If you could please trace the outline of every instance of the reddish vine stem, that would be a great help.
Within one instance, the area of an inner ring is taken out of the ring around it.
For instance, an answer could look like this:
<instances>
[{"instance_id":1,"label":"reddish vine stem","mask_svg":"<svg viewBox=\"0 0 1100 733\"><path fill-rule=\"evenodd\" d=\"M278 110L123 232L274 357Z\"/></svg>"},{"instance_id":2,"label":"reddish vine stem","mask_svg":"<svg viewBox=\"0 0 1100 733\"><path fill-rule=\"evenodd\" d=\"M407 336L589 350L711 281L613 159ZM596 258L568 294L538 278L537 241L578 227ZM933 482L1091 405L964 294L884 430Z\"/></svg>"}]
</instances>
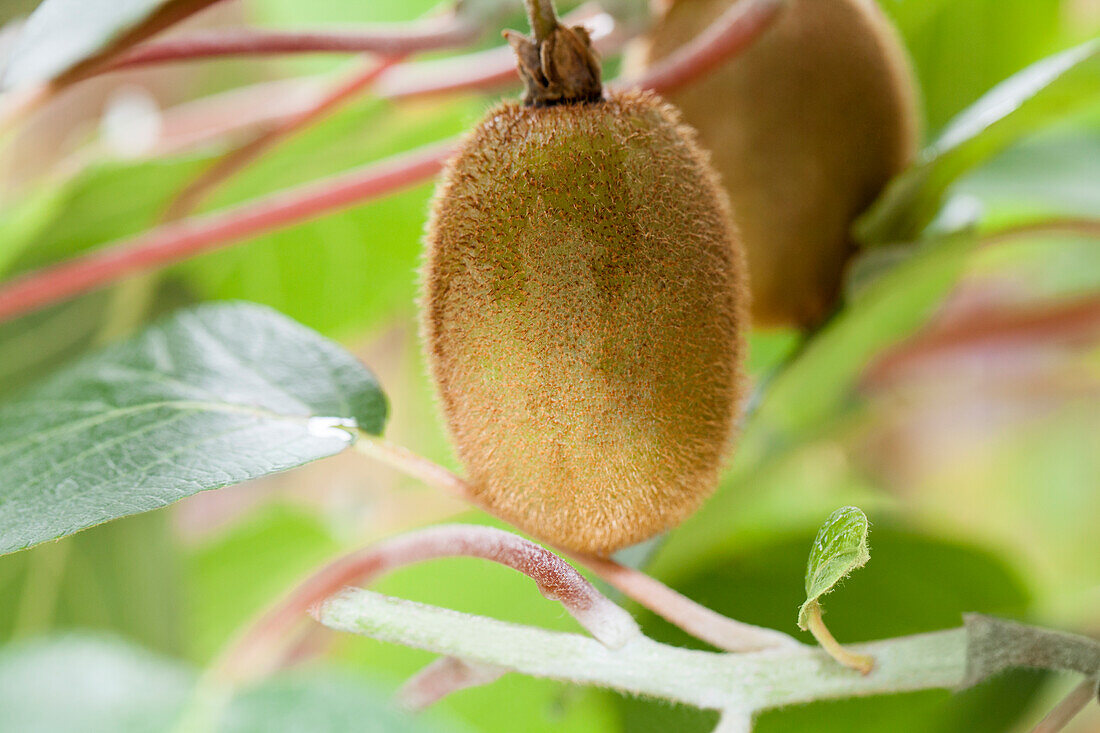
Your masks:
<instances>
[{"instance_id":1,"label":"reddish vine stem","mask_svg":"<svg viewBox=\"0 0 1100 733\"><path fill-rule=\"evenodd\" d=\"M984 309L929 328L924 332L888 351L865 371L861 383L869 388L889 383L937 360L967 353L976 349L1017 348L1031 348L1037 344L1068 343L1084 343L1100 332L1100 297L1086 296L1053 303L1044 303L1038 306Z\"/></svg>"},{"instance_id":2,"label":"reddish vine stem","mask_svg":"<svg viewBox=\"0 0 1100 733\"><path fill-rule=\"evenodd\" d=\"M427 150L407 154L345 174L289 189L210 215L183 220L156 228L134 238L108 245L77 258L18 277L0 289L0 322L116 281L128 275L160 267L231 244L246 237L296 223L379 196L426 179L437 173L455 142L448 141ZM720 23L723 33L706 32L657 69L633 83L640 87L666 90L693 79L722 58L727 58L745 47L748 27L759 35L767 25L759 23L761 8L777 12L783 0L754 0L743 13L741 22ZM480 81L495 78L496 70L483 70ZM381 93L387 74L377 80ZM731 37L741 39L736 43L728 42ZM418 93L428 93L423 86ZM697 64L696 57L706 60Z\"/></svg>"},{"instance_id":3,"label":"reddish vine stem","mask_svg":"<svg viewBox=\"0 0 1100 733\"><path fill-rule=\"evenodd\" d=\"M752 45L777 19L786 6L787 0L747 0L733 5L726 11L700 35L632 83L662 93L688 85Z\"/></svg>"},{"instance_id":4,"label":"reddish vine stem","mask_svg":"<svg viewBox=\"0 0 1100 733\"><path fill-rule=\"evenodd\" d=\"M257 136L247 143L225 155L183 189L168 206L164 215L166 222L182 218L198 208L204 198L218 186L282 141L331 114L368 88L389 68L398 62L399 58L389 58L379 61L369 60L363 68L339 83L326 95L311 107L283 121L275 127Z\"/></svg>"},{"instance_id":5,"label":"reddish vine stem","mask_svg":"<svg viewBox=\"0 0 1100 733\"><path fill-rule=\"evenodd\" d=\"M129 275L147 271L263 233L311 219L326 213L354 205L423 181L439 171L454 146L453 141L446 141L320 181L285 190L231 209L160 226L134 238L14 279L0 291L0 323L21 314L115 281Z\"/></svg>"},{"instance_id":6,"label":"reddish vine stem","mask_svg":"<svg viewBox=\"0 0 1100 733\"><path fill-rule=\"evenodd\" d=\"M365 584L388 572L410 564L447 557L475 557L499 563L530 576L546 598L558 601L598 640L615 649L640 632L630 615L601 594L570 565L548 550L509 532L477 525L443 525L403 535L345 556L325 566L305 580L284 599L264 614L223 654L214 667L231 680L240 681L269 673L279 666L285 654L290 633L313 607L349 585Z\"/></svg>"},{"instance_id":7,"label":"reddish vine stem","mask_svg":"<svg viewBox=\"0 0 1100 733\"><path fill-rule=\"evenodd\" d=\"M783 646L794 646L798 643L788 635L769 629L741 624L691 600L648 575L610 560L588 556L570 555L595 575L641 605L694 636L726 651L748 652Z\"/></svg>"},{"instance_id":8,"label":"reddish vine stem","mask_svg":"<svg viewBox=\"0 0 1100 733\"><path fill-rule=\"evenodd\" d=\"M571 553L572 558L586 567L595 575L644 607L698 638L726 651L745 652L798 644L792 637L777 631L742 623L724 616L698 604L645 574L611 560ZM455 474L404 448L367 435L361 435L354 445L357 450L449 494L484 509L467 483Z\"/></svg>"},{"instance_id":9,"label":"reddish vine stem","mask_svg":"<svg viewBox=\"0 0 1100 733\"><path fill-rule=\"evenodd\" d=\"M991 232L983 237L981 243L986 246L994 245L1022 237L1047 234L1057 235L1091 237L1100 238L1100 219L1079 217L1065 218L1027 222L1013 225Z\"/></svg>"},{"instance_id":10,"label":"reddish vine stem","mask_svg":"<svg viewBox=\"0 0 1100 733\"><path fill-rule=\"evenodd\" d=\"M12 126L43 106L60 92L103 71L116 59L141 42L175 25L222 0L167 0L147 18L129 30L124 32L104 49L80 62L50 81L15 91L14 99L0 107L0 133Z\"/></svg>"},{"instance_id":11,"label":"reddish vine stem","mask_svg":"<svg viewBox=\"0 0 1100 733\"><path fill-rule=\"evenodd\" d=\"M402 56L424 51L464 46L474 41L481 33L476 26L453 16L427 19L399 27L359 30L283 32L247 29L211 31L138 46L114 61L104 71L112 71L167 63L228 57L317 53L372 53L384 56Z\"/></svg>"},{"instance_id":12,"label":"reddish vine stem","mask_svg":"<svg viewBox=\"0 0 1100 733\"><path fill-rule=\"evenodd\" d=\"M400 706L412 711L417 711L425 709L448 695L461 690L488 684L500 678L506 672L496 667L469 662L451 657L442 657L431 663L407 681L397 693L396 700Z\"/></svg>"},{"instance_id":13,"label":"reddish vine stem","mask_svg":"<svg viewBox=\"0 0 1100 733\"><path fill-rule=\"evenodd\" d=\"M1100 682L1095 679L1086 679L1076 687L1033 729L1032 733L1057 733L1065 728L1092 700L1097 698Z\"/></svg>"}]
</instances>

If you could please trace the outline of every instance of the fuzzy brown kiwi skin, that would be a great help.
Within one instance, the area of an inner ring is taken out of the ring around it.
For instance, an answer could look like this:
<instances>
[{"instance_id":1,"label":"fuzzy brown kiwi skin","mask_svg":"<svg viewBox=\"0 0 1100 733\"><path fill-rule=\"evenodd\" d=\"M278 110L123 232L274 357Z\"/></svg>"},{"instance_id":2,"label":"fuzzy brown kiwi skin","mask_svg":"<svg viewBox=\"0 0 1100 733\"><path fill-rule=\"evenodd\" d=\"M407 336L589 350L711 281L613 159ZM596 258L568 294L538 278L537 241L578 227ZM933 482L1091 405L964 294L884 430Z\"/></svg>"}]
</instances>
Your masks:
<instances>
[{"instance_id":1,"label":"fuzzy brown kiwi skin","mask_svg":"<svg viewBox=\"0 0 1100 733\"><path fill-rule=\"evenodd\" d=\"M446 421L479 503L538 538L572 551L604 555L672 527L696 509L712 491L746 391L742 369L747 306L743 255L731 224L727 201L702 151L673 108L649 93L623 92L598 101L533 108L507 102L495 108L469 136L447 167L430 216L423 276L423 337Z\"/></svg>"},{"instance_id":2,"label":"fuzzy brown kiwi skin","mask_svg":"<svg viewBox=\"0 0 1100 733\"><path fill-rule=\"evenodd\" d=\"M701 144L713 152L713 162L727 190L748 257L755 325L813 327L835 308L845 266L856 249L849 232L854 219L878 196L886 182L913 160L918 140L916 88L906 53L892 26L873 0L791 0L780 18L754 45L700 81L668 96L699 132ZM672 0L630 63L641 68L660 61L702 31L731 5L731 0Z\"/></svg>"}]
</instances>

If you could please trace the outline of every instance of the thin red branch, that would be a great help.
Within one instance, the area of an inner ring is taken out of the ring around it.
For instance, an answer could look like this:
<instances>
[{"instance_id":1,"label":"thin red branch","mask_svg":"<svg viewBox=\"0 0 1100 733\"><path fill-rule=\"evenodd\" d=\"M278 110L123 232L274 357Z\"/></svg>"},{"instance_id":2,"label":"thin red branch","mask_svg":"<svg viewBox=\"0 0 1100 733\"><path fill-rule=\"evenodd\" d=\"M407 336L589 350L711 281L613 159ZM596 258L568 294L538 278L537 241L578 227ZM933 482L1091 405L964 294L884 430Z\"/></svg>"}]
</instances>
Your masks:
<instances>
[{"instance_id":1,"label":"thin red branch","mask_svg":"<svg viewBox=\"0 0 1100 733\"><path fill-rule=\"evenodd\" d=\"M420 98L469 91L492 91L515 84L519 79L515 64L515 57L508 47L497 47L488 50L467 54L457 57L402 65L394 68L379 80L377 92L380 97L391 99L403 99Z\"/></svg>"},{"instance_id":2,"label":"thin red branch","mask_svg":"<svg viewBox=\"0 0 1100 733\"><path fill-rule=\"evenodd\" d=\"M649 89L662 93L686 86L752 45L777 19L786 6L786 0L746 0L734 4L701 34L662 62L628 84Z\"/></svg>"},{"instance_id":3,"label":"thin red branch","mask_svg":"<svg viewBox=\"0 0 1100 733\"><path fill-rule=\"evenodd\" d=\"M983 238L981 244L985 246L995 245L1015 239L1045 235L1056 235L1100 238L1100 219L1071 217L1067 218L1050 219L1027 222L1006 227L988 234Z\"/></svg>"},{"instance_id":4,"label":"thin red branch","mask_svg":"<svg viewBox=\"0 0 1100 733\"><path fill-rule=\"evenodd\" d=\"M717 613L706 607L698 604L646 574L610 560L586 556L573 555L574 559L617 590L692 635L722 650L732 652L747 652L798 644L793 638L780 632L739 622Z\"/></svg>"},{"instance_id":5,"label":"thin red branch","mask_svg":"<svg viewBox=\"0 0 1100 733\"><path fill-rule=\"evenodd\" d=\"M205 59L247 56L313 53L370 53L386 56L402 56L424 51L464 46L476 40L481 31L476 26L453 15L428 19L390 28L368 28L360 30L303 31L296 32L244 29L209 31L138 46L114 61L105 71L109 71L167 63Z\"/></svg>"},{"instance_id":6,"label":"thin red branch","mask_svg":"<svg viewBox=\"0 0 1100 733\"><path fill-rule=\"evenodd\" d=\"M530 576L546 598L561 602L568 612L599 641L616 649L639 631L632 618L598 591L564 560L536 544L505 531L477 525L442 525L403 535L345 556L325 566L304 581L283 600L260 617L223 655L217 667L231 679L238 680L268 673L278 666L283 657L288 636L306 614L327 598L348 586L368 583L393 570L410 564L448 557L475 557L499 563Z\"/></svg>"},{"instance_id":7,"label":"thin red branch","mask_svg":"<svg viewBox=\"0 0 1100 733\"><path fill-rule=\"evenodd\" d=\"M260 134L247 143L225 155L182 190L168 206L164 218L167 222L185 217L199 206L204 198L219 185L285 139L328 116L367 89L391 66L398 62L399 58L389 58L381 61L369 61L363 67L338 84L326 95L311 107L283 121L279 125Z\"/></svg>"},{"instance_id":8,"label":"thin red branch","mask_svg":"<svg viewBox=\"0 0 1100 733\"><path fill-rule=\"evenodd\" d=\"M1100 696L1100 688L1096 679L1086 679L1077 686L1033 729L1032 733L1057 733L1065 728L1090 702Z\"/></svg>"},{"instance_id":9,"label":"thin red branch","mask_svg":"<svg viewBox=\"0 0 1100 733\"><path fill-rule=\"evenodd\" d=\"M446 141L319 181L282 191L233 208L160 226L144 234L11 280L0 292L0 322L60 300L80 294L136 273L148 271L267 232L314 218L323 214L366 202L374 198L423 181L438 172L453 149L454 141Z\"/></svg>"},{"instance_id":10,"label":"thin red branch","mask_svg":"<svg viewBox=\"0 0 1100 733\"><path fill-rule=\"evenodd\" d=\"M155 151L157 155L171 155L213 142L223 143L229 138L271 128L302 113L319 103L327 91L325 84L330 81L327 75L322 77L292 78L254 84L179 104L164 111L162 115L162 132Z\"/></svg>"},{"instance_id":11,"label":"thin red branch","mask_svg":"<svg viewBox=\"0 0 1100 733\"><path fill-rule=\"evenodd\" d=\"M396 66L379 80L377 91L379 96L390 99L409 99L467 91L490 91L513 85L519 81L515 57L510 47L502 46L492 49L435 61L427 61ZM594 5L585 5L562 19L562 23L569 25L585 25L590 31L594 45L600 53L611 53L620 49L627 39L610 15L601 11Z\"/></svg>"},{"instance_id":12,"label":"thin red branch","mask_svg":"<svg viewBox=\"0 0 1100 733\"><path fill-rule=\"evenodd\" d=\"M407 681L397 693L396 698L399 705L407 710L418 711L425 709L450 694L473 687L489 684L497 680L505 673L503 669L450 657L441 657L428 665Z\"/></svg>"},{"instance_id":13,"label":"thin red branch","mask_svg":"<svg viewBox=\"0 0 1100 733\"><path fill-rule=\"evenodd\" d=\"M134 46L222 0L168 0L148 18L120 36L105 48L80 62L53 79L30 87L16 89L6 93L0 103L0 134L23 122L31 114L44 106L64 89L97 74Z\"/></svg>"},{"instance_id":14,"label":"thin red branch","mask_svg":"<svg viewBox=\"0 0 1100 733\"><path fill-rule=\"evenodd\" d=\"M104 50L80 63L54 80L51 85L55 91L96 75L109 66L118 58L136 45L177 24L203 10L223 0L169 0L162 5L148 18L122 35Z\"/></svg>"},{"instance_id":15,"label":"thin red branch","mask_svg":"<svg viewBox=\"0 0 1100 733\"><path fill-rule=\"evenodd\" d=\"M641 572L610 560L574 554L572 558L628 597L696 637L726 651L737 652L751 651L798 643L790 636L773 630L742 623L721 615L697 603ZM461 478L444 468L400 446L362 434L355 444L357 450L449 494L487 510L475 497L471 487Z\"/></svg>"},{"instance_id":16,"label":"thin red branch","mask_svg":"<svg viewBox=\"0 0 1100 733\"><path fill-rule=\"evenodd\" d=\"M271 124L300 113L312 106L323 93L320 87L326 81L324 77L306 77L255 84L177 106L166 111L163 118L166 150L177 150L243 130ZM387 71L373 88L378 97L393 100L404 100L470 91L486 92L514 86L518 81L513 52L507 47L493 49L431 61L400 64ZM610 16L583 6L566 18L567 23L587 23L599 49L602 53L612 53L626 41Z\"/></svg>"},{"instance_id":17,"label":"thin red branch","mask_svg":"<svg viewBox=\"0 0 1100 733\"><path fill-rule=\"evenodd\" d=\"M1060 344L1091 343L1100 333L1100 297L1085 296L1066 301L1033 305L978 309L947 322L934 325L912 339L893 348L868 368L861 382L868 387L891 383L916 369L949 357L978 350L1013 348L1033 349L1037 344Z\"/></svg>"},{"instance_id":18,"label":"thin red branch","mask_svg":"<svg viewBox=\"0 0 1100 733\"><path fill-rule=\"evenodd\" d=\"M283 191L215 214L186 220L156 228L135 238L109 245L75 259L19 277L0 290L0 322L67 297L71 297L130 275L162 266L239 241L245 237L283 227L378 196L425 179L437 173L454 143L449 141L426 152L416 152L346 174ZM782 5L783 0L755 0L735 6L746 8L720 22L672 57L669 62L634 84L661 90L688 83L713 65L742 49L763 30L764 24ZM389 73L376 80L378 92L396 96L433 93L497 83L503 78L501 69L488 64L465 80L441 78L412 86L403 92L382 85L398 83ZM490 53L503 55L508 49L495 49ZM565 19L571 23L579 22L580 16ZM515 73L510 58L508 75ZM396 74L403 66L396 66L390 73Z\"/></svg>"}]
</instances>

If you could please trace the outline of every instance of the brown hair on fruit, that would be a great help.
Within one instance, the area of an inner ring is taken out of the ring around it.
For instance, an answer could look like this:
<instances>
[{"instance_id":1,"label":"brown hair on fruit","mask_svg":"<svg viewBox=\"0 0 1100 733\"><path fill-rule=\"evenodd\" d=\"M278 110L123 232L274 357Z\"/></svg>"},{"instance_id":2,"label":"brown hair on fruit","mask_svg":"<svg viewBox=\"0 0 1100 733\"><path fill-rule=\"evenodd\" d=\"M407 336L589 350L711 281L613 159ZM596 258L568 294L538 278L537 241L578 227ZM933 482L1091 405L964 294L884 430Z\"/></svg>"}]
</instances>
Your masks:
<instances>
[{"instance_id":1,"label":"brown hair on fruit","mask_svg":"<svg viewBox=\"0 0 1100 733\"><path fill-rule=\"evenodd\" d=\"M505 102L488 113L446 167L429 222L423 278L423 331L431 370L449 429L478 500L494 513L535 536L572 551L603 554L646 539L682 521L710 493L731 440L742 399L746 292L742 254L734 235L725 198L705 157L674 109L652 94L631 91L600 97L598 71L585 33L559 26L538 42L510 35L528 85L527 104Z\"/></svg>"},{"instance_id":2,"label":"brown hair on fruit","mask_svg":"<svg viewBox=\"0 0 1100 733\"><path fill-rule=\"evenodd\" d=\"M892 27L874 0L790 0L779 19L752 46L699 81L669 95L708 150L727 190L748 257L753 321L760 326L813 326L829 314L837 298L845 265L855 250L849 231L854 220L878 195L886 182L914 157L917 141L916 91L906 54ZM672 0L630 62L645 67L661 60L695 37L738 0Z\"/></svg>"}]
</instances>

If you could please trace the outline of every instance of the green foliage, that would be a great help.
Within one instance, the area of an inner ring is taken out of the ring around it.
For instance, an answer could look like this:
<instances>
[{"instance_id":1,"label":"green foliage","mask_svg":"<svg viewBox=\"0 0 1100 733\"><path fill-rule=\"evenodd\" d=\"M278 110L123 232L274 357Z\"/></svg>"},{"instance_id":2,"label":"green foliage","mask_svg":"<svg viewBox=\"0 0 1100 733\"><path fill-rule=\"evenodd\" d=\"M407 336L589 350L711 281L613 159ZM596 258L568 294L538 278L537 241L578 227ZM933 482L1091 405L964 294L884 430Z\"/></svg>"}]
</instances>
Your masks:
<instances>
[{"instance_id":1,"label":"green foliage","mask_svg":"<svg viewBox=\"0 0 1100 733\"><path fill-rule=\"evenodd\" d=\"M0 727L6 733L37 731L44 733L78 730L94 733L134 733L163 730L163 722L177 717L186 704L195 673L184 665L164 659L148 651L106 638L73 635L14 644L0 650L0 709L4 710Z\"/></svg>"},{"instance_id":2,"label":"green foliage","mask_svg":"<svg viewBox=\"0 0 1100 733\"><path fill-rule=\"evenodd\" d=\"M106 524L53 543L43 544L28 551L0 557L0 638L26 638L59 629L95 629L123 636L150 649L167 654L180 654L188 644L190 612L181 559L166 512L153 512Z\"/></svg>"},{"instance_id":3,"label":"green foliage","mask_svg":"<svg viewBox=\"0 0 1100 733\"><path fill-rule=\"evenodd\" d=\"M876 516L875 559L829 601L829 626L845 643L958 626L963 610L1052 619L1061 626L1094 624L1096 486L1100 459L1088 440L1100 430L1091 401L1097 375L1095 333L1063 323L994 340L968 333L933 380L868 387L867 373L896 349L926 340L968 298L1023 317L1100 292L1100 250L1095 237L1039 234L989 246L981 237L1000 226L1100 213L1097 30L1068 20L1068 4L1057 0L880 0L897 23L916 65L930 145L862 223L869 247L850 269L847 303L817 334L753 333L750 368L760 387L730 470L715 497L660 546L646 570L715 610L749 622L789 630L814 529L836 505L858 503ZM329 456L348 444L335 433L310 434L308 417L354 418L379 431L386 413L377 385L353 356L264 308L209 305L164 322L94 356L87 353L186 303L239 298L271 306L306 326L354 345L405 389L395 404L399 441L421 449L440 430L426 404L422 365L386 334L412 332L421 233L431 186L426 184L190 260L144 282L94 293L0 325L0 552L10 551L195 493ZM251 617L331 556L418 523L438 510L428 491L353 461L327 474L293 474L272 504L270 483L225 492L226 504L195 505L211 524L201 536L179 536L174 509L131 517L0 559L0 639L14 641L0 648L0 730L158 731L188 703L196 669L101 636L28 637L76 627L101 630L204 666ZM0 277L8 278L138 234L158 224L172 197L236 141L228 137L200 149L145 159L120 160L92 139L61 167L0 200ZM467 96L407 104L364 99L287 140L212 193L202 211L218 210L344 171L459 133L479 117L488 100ZM230 707L224 730L425 730L379 705L375 682L388 692L432 659L428 653L341 637L331 655L358 676L306 671L248 691ZM444 699L436 715L477 731L707 731L716 716L510 674L496 683ZM757 731L921 730L934 733L997 732L1017 726L1043 678L1015 672L955 696L926 692L810 705L763 715ZM405 569L377 584L382 592L545 628L578 631L573 621L517 574L487 563L453 559ZM45 0L3 82L21 85L47 79L96 53L163 3ZM436 6L435 0L259 0L248 5L250 19L288 28L411 20ZM328 56L255 62L250 79L337 69L344 59ZM812 560L806 594L820 596L859 558L858 543L841 567ZM647 634L686 647L700 643L640 610ZM194 77L206 91L225 88L226 65L208 64ZM930 526L982 540L982 550L919 530ZM208 408L151 407L199 396ZM970 382L967 363L994 365ZM517 2L510 26L524 28Z\"/></svg>"},{"instance_id":4,"label":"green foliage","mask_svg":"<svg viewBox=\"0 0 1100 733\"><path fill-rule=\"evenodd\" d=\"M996 84L1033 62L1091 34L1087 28L1072 29L1085 35L1066 36L1065 28L1066 2L1060 0L878 0L899 26L919 78L927 131L934 134L953 117Z\"/></svg>"},{"instance_id":5,"label":"green foliage","mask_svg":"<svg viewBox=\"0 0 1100 733\"><path fill-rule=\"evenodd\" d=\"M114 41L151 19L168 4L171 0L44 0L31 14L13 50L2 79L2 88L20 87L49 81L108 47ZM199 7L212 1L192 0L191 4Z\"/></svg>"},{"instance_id":6,"label":"green foliage","mask_svg":"<svg viewBox=\"0 0 1100 733\"><path fill-rule=\"evenodd\" d=\"M856 224L856 235L868 245L914 240L940 209L944 192L963 174L1002 151L1010 144L1084 105L1095 101L1095 90L1100 84L1100 38L1035 63L997 86L953 119L934 141L922 152L919 160L891 183L877 203Z\"/></svg>"},{"instance_id":7,"label":"green foliage","mask_svg":"<svg viewBox=\"0 0 1100 733\"><path fill-rule=\"evenodd\" d=\"M88 733L140 733L167 730L172 720L181 718L193 703L192 689L197 677L194 669L106 636L66 635L20 643L0 650L0 730L4 733L60 733L76 730ZM312 670L309 674L300 673L280 676L244 691L231 701L215 728L218 733L286 733L308 730L315 733L344 733L350 729L370 733L423 733L441 729L393 710L361 680L335 671Z\"/></svg>"},{"instance_id":8,"label":"green foliage","mask_svg":"<svg viewBox=\"0 0 1100 733\"><path fill-rule=\"evenodd\" d=\"M840 582L855 570L861 568L870 558L867 542L869 526L866 516L858 507L841 507L828 517L819 530L810 551L805 577L806 601L800 606L798 625L803 631L807 629L807 608L812 604L817 604L820 598L831 591Z\"/></svg>"},{"instance_id":9,"label":"green foliage","mask_svg":"<svg viewBox=\"0 0 1100 733\"><path fill-rule=\"evenodd\" d=\"M356 425L367 432L380 433L386 414L386 402L372 375L347 353L272 311L248 305L211 305L183 312L130 340L79 362L0 410L0 455L6 457L0 475L0 552L11 552L112 519L161 507L190 494L254 478L339 452L353 440L339 425Z\"/></svg>"}]
</instances>

